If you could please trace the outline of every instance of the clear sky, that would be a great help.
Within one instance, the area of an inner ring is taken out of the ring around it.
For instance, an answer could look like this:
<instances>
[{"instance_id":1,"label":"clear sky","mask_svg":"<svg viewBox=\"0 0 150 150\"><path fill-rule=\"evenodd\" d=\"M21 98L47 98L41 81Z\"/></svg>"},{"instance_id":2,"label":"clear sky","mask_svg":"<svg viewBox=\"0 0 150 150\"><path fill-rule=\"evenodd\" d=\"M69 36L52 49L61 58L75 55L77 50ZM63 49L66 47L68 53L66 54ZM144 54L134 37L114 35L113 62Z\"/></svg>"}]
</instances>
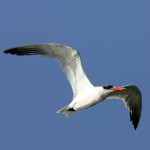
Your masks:
<instances>
[{"instance_id":1,"label":"clear sky","mask_svg":"<svg viewBox=\"0 0 150 150\"><path fill-rule=\"evenodd\" d=\"M0 50L1 48L0 57L0 150L7 150L65 150L69 149L74 150L84 149L89 150L93 149L96 150L127 150L134 149L138 150L150 148L150 108L149 110L150 102L150 28L150 0L51 0L1 0L0 5ZM143 107L141 119L137 130L135 131L129 119L129 113L121 100L107 100L89 109L81 111L67 119L63 114L56 114L55 112L70 103L72 99L72 91L69 83L57 62L52 59L36 56L13 56L4 54L2 50L17 46L29 44L37 44L40 43L58 43L67 45L77 49L80 53L85 71L91 82L96 85L112 84L118 86L133 84L137 85L141 90L143 97Z\"/></svg>"}]
</instances>

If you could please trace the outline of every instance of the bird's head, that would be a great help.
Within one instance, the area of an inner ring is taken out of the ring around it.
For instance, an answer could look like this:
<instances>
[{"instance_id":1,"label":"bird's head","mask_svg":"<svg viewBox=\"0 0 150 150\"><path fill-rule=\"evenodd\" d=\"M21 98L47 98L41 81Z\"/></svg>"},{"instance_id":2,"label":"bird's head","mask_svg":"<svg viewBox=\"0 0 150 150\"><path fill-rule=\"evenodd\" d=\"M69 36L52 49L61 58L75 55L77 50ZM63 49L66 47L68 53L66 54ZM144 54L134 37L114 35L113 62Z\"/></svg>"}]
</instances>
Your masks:
<instances>
[{"instance_id":1,"label":"bird's head","mask_svg":"<svg viewBox=\"0 0 150 150\"><path fill-rule=\"evenodd\" d=\"M109 90L114 91L121 91L125 89L124 87L116 87L112 85L103 85L102 88L109 91Z\"/></svg>"},{"instance_id":2,"label":"bird's head","mask_svg":"<svg viewBox=\"0 0 150 150\"><path fill-rule=\"evenodd\" d=\"M104 98L106 98L112 93L116 91L116 92L119 91L125 90L125 88L123 87L118 87L111 85L105 85L101 86L101 91Z\"/></svg>"}]
</instances>

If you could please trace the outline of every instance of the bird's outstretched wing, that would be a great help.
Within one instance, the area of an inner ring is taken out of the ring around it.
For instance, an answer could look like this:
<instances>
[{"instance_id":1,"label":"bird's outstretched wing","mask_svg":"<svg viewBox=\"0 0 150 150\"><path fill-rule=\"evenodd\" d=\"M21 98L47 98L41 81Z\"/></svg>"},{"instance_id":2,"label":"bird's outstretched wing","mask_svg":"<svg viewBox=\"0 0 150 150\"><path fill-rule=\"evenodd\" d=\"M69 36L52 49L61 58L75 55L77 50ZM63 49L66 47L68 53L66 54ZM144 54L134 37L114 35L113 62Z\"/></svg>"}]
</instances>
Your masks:
<instances>
[{"instance_id":1,"label":"bird's outstretched wing","mask_svg":"<svg viewBox=\"0 0 150 150\"><path fill-rule=\"evenodd\" d=\"M132 121L132 125L133 123L135 130L137 127L141 116L142 106L142 96L140 90L134 85L127 85L129 86L124 86L125 90L119 91L115 91L108 96L107 99L114 98L119 99L123 99L124 102L127 108L129 109L130 113L130 120Z\"/></svg>"},{"instance_id":2,"label":"bird's outstretched wing","mask_svg":"<svg viewBox=\"0 0 150 150\"><path fill-rule=\"evenodd\" d=\"M74 49L70 47L60 44L36 44L32 45L28 45L11 48L7 50L4 51L4 53L7 53L19 55L39 55L53 58L57 60L58 60L70 83L74 94L74 98L76 96L80 88L81 91L82 89L83 88L89 86L93 86L88 79L83 69L79 53Z\"/></svg>"}]
</instances>

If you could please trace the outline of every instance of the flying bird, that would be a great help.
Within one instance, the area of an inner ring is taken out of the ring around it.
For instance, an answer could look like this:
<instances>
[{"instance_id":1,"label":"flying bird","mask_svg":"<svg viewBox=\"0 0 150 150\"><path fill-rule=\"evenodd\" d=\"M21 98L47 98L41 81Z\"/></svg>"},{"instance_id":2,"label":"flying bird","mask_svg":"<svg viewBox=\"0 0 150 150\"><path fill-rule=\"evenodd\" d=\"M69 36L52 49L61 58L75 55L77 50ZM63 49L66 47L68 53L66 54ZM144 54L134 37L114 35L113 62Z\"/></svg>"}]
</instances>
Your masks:
<instances>
[{"instance_id":1,"label":"flying bird","mask_svg":"<svg viewBox=\"0 0 150 150\"><path fill-rule=\"evenodd\" d=\"M134 85L130 85L124 86L119 87L111 85L95 86L93 86L87 77L83 69L79 52L76 50L72 48L65 45L59 44L54 44L52 43L48 44L37 44L21 46L8 49L3 52L17 55L21 56L22 55L39 55L53 58L57 60L61 66L71 85L73 93L73 99L71 103L65 107L57 111L57 113L63 113L68 117L72 115L80 110L86 109L93 106L106 99L116 98L117 99L122 99L125 104L125 106L129 109L130 115L130 120L131 120L135 130L136 130L137 127L141 116L142 106L142 96L140 91L138 87Z\"/></svg>"}]
</instances>

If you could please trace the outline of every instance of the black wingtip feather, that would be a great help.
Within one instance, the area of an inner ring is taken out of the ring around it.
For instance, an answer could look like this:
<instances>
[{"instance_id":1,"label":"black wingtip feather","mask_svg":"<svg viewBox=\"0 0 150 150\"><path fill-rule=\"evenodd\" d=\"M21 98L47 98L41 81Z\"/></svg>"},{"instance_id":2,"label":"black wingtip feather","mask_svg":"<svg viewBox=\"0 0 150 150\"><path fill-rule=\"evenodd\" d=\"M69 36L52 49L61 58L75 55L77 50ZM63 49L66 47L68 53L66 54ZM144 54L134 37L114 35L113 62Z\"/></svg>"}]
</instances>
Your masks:
<instances>
[{"instance_id":1,"label":"black wingtip feather","mask_svg":"<svg viewBox=\"0 0 150 150\"><path fill-rule=\"evenodd\" d=\"M13 54L18 55L33 55L33 51L32 50L28 51L30 50L27 51L26 49L22 48L23 49L19 48L14 48L6 50L5 49L4 53L9 54L15 55Z\"/></svg>"},{"instance_id":2,"label":"black wingtip feather","mask_svg":"<svg viewBox=\"0 0 150 150\"><path fill-rule=\"evenodd\" d=\"M6 53L6 54L10 52L7 50L5 50L4 53Z\"/></svg>"},{"instance_id":3,"label":"black wingtip feather","mask_svg":"<svg viewBox=\"0 0 150 150\"><path fill-rule=\"evenodd\" d=\"M130 111L130 121L131 121L133 125L135 130L136 130L139 123L140 115L139 113L138 115L138 111L137 113L134 109L132 113L132 111Z\"/></svg>"},{"instance_id":4,"label":"black wingtip feather","mask_svg":"<svg viewBox=\"0 0 150 150\"><path fill-rule=\"evenodd\" d=\"M24 46L11 48L4 51L4 53L9 54L7 53L14 55L38 55L36 54L42 55L43 53L43 55L47 53L43 50L43 49L42 45L30 45L32 46L28 45L30 46Z\"/></svg>"}]
</instances>

